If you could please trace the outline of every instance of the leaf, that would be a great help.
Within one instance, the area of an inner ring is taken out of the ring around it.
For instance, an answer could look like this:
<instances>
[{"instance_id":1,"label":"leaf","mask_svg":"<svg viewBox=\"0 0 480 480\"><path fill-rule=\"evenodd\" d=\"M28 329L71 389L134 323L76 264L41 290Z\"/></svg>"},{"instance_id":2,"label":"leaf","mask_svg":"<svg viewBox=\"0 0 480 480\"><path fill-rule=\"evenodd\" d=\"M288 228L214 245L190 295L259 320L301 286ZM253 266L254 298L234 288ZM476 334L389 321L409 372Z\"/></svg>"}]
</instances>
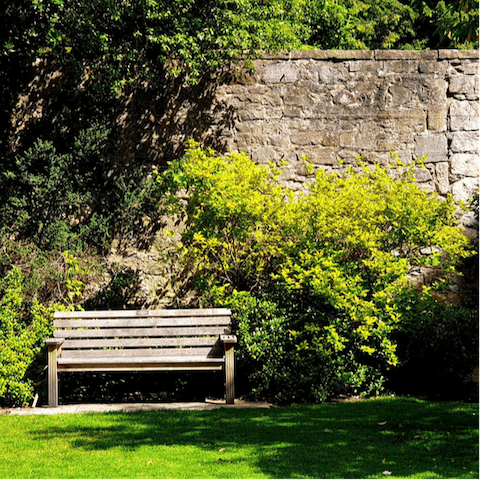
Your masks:
<instances>
[{"instance_id":1,"label":"leaf","mask_svg":"<svg viewBox=\"0 0 480 480\"><path fill-rule=\"evenodd\" d=\"M382 475L388 476L392 474L392 472L386 470L382 472L384 474Z\"/></svg>"},{"instance_id":2,"label":"leaf","mask_svg":"<svg viewBox=\"0 0 480 480\"><path fill-rule=\"evenodd\" d=\"M324 432L327 433L332 433L333 431L327 428L326 428Z\"/></svg>"},{"instance_id":3,"label":"leaf","mask_svg":"<svg viewBox=\"0 0 480 480\"><path fill-rule=\"evenodd\" d=\"M384 422L379 422L376 424L380 426L384 426L389 422L385 421L382 421Z\"/></svg>"},{"instance_id":4,"label":"leaf","mask_svg":"<svg viewBox=\"0 0 480 480\"><path fill-rule=\"evenodd\" d=\"M221 448L221 450L220 448L218 452L220 453L225 451L227 449L225 448Z\"/></svg>"},{"instance_id":5,"label":"leaf","mask_svg":"<svg viewBox=\"0 0 480 480\"><path fill-rule=\"evenodd\" d=\"M417 439L418 439L422 437L422 435L416 435L412 438Z\"/></svg>"}]
</instances>

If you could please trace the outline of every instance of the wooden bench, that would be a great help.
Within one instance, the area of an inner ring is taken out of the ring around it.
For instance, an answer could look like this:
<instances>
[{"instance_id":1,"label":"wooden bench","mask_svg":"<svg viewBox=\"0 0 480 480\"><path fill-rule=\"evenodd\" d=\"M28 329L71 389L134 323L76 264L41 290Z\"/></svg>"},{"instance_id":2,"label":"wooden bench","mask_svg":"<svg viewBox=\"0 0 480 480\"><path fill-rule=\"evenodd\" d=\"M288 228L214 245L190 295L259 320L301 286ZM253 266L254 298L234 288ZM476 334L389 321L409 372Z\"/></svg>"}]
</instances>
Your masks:
<instances>
[{"instance_id":1,"label":"wooden bench","mask_svg":"<svg viewBox=\"0 0 480 480\"><path fill-rule=\"evenodd\" d=\"M231 312L227 309L186 309L182 310L95 311L85 312L55 312L53 324L54 329L53 338L46 340L48 348L48 396L49 406L58 406L58 373L100 371L105 372L122 371L193 370L224 370L226 403L230 404L234 403L234 346L237 338L231 334Z\"/></svg>"}]
</instances>

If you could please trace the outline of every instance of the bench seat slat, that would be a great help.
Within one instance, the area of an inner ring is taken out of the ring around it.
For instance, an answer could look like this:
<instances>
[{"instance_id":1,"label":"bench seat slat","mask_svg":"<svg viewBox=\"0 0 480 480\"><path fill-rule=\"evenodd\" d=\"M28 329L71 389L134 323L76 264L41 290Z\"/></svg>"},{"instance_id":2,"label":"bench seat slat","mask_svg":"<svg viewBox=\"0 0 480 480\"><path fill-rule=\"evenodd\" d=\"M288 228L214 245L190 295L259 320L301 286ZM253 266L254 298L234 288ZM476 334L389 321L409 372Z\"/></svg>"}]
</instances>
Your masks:
<instances>
[{"instance_id":1,"label":"bench seat slat","mask_svg":"<svg viewBox=\"0 0 480 480\"><path fill-rule=\"evenodd\" d=\"M105 364L140 364L144 363L153 364L167 364L171 363L178 364L193 364L197 363L214 365L218 364L222 365L224 362L224 358L211 358L204 356L190 356L180 357L176 356L166 357L147 357L149 356L136 357L132 362L132 358L126 357L120 357L108 357L100 359L87 357L81 358L66 358L62 357L58 359L58 365L72 365Z\"/></svg>"},{"instance_id":2,"label":"bench seat slat","mask_svg":"<svg viewBox=\"0 0 480 480\"><path fill-rule=\"evenodd\" d=\"M72 328L95 327L120 327L124 328L131 327L165 327L210 325L214 326L225 325L230 325L231 321L229 316L219 316L217 317L201 317L197 319L193 317L175 317L163 318L159 317L139 318L91 319L80 318L76 319L60 319L54 320L53 324L54 328Z\"/></svg>"},{"instance_id":3,"label":"bench seat slat","mask_svg":"<svg viewBox=\"0 0 480 480\"><path fill-rule=\"evenodd\" d=\"M66 319L79 318L94 318L98 319L103 318L124 318L147 317L161 317L165 318L172 317L190 317L219 316L227 316L231 315L231 310L223 308L215 309L206 309L191 309L171 310L167 309L163 310L126 310L90 311L58 312L54 312L54 318L58 319L62 318Z\"/></svg>"},{"instance_id":4,"label":"bench seat slat","mask_svg":"<svg viewBox=\"0 0 480 480\"><path fill-rule=\"evenodd\" d=\"M213 349L210 347L204 347L200 348L153 348L148 350L146 349L125 349L121 350L117 349L102 350L104 349L88 350L63 350L61 359L86 358L95 358L120 357L130 359L130 361L135 361L137 357L148 357L191 356L211 356L219 358L223 357L221 349Z\"/></svg>"},{"instance_id":5,"label":"bench seat slat","mask_svg":"<svg viewBox=\"0 0 480 480\"><path fill-rule=\"evenodd\" d=\"M82 348L123 347L146 347L189 346L213 346L218 340L218 336L211 337L198 337L160 338L156 337L148 338L119 338L78 340L74 339L67 339L63 344L64 349Z\"/></svg>"},{"instance_id":6,"label":"bench seat slat","mask_svg":"<svg viewBox=\"0 0 480 480\"><path fill-rule=\"evenodd\" d=\"M94 338L117 337L157 337L180 336L203 336L229 334L231 329L228 326L222 327L200 327L196 328L192 327L162 328L127 328L123 329L119 328L115 329L60 329L53 332L53 337L66 338Z\"/></svg>"},{"instance_id":7,"label":"bench seat slat","mask_svg":"<svg viewBox=\"0 0 480 480\"><path fill-rule=\"evenodd\" d=\"M150 363L146 362L142 363L102 363L67 365L58 365L58 372L126 372L149 371L221 371L223 368L223 364L195 362L187 363Z\"/></svg>"}]
</instances>

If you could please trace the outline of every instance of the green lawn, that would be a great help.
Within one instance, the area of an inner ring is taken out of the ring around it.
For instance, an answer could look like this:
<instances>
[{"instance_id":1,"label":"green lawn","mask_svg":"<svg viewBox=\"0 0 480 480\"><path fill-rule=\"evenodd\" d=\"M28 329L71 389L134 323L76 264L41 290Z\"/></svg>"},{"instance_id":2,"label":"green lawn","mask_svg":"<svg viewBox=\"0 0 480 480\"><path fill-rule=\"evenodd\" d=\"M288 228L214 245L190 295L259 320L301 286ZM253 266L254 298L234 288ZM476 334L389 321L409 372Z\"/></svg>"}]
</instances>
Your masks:
<instances>
[{"instance_id":1,"label":"green lawn","mask_svg":"<svg viewBox=\"0 0 480 480\"><path fill-rule=\"evenodd\" d=\"M159 411L29 416L1 416L0 478L386 478L478 478L479 433L478 428L478 404L422 401L408 398L383 398L359 402L265 409L221 409L202 411Z\"/></svg>"}]
</instances>

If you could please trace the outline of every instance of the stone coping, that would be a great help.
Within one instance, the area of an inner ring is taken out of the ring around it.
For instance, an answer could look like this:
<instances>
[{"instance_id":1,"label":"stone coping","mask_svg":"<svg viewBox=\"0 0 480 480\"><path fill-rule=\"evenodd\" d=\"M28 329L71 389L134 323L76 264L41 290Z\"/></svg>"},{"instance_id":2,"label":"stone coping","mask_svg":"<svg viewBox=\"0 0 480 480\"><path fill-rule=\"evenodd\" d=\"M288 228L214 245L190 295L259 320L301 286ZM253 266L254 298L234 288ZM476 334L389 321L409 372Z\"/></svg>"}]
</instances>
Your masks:
<instances>
[{"instance_id":1,"label":"stone coping","mask_svg":"<svg viewBox=\"0 0 480 480\"><path fill-rule=\"evenodd\" d=\"M464 59L479 59L479 50L441 49L443 50L373 50L369 51L361 50L299 50L288 52L281 52L277 54L265 54L260 60L307 60L311 59L316 60L441 60Z\"/></svg>"}]
</instances>

